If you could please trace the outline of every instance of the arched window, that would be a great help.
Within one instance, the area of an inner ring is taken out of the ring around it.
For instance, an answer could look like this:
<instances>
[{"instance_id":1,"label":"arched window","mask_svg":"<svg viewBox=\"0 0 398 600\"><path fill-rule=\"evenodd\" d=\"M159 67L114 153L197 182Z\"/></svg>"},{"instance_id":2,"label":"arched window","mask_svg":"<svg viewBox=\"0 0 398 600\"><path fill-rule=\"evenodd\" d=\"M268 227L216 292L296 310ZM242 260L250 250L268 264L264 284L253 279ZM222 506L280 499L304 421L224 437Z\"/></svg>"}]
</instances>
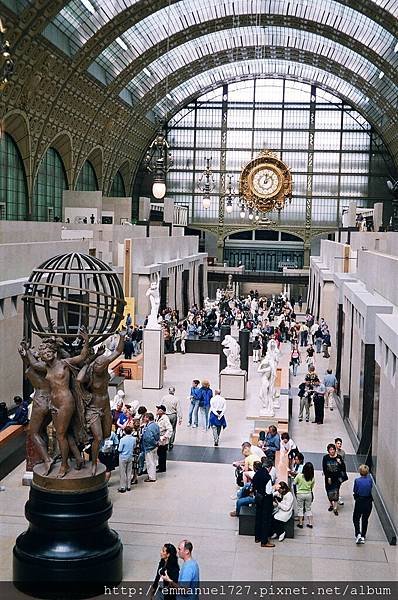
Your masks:
<instances>
[{"instance_id":1,"label":"arched window","mask_svg":"<svg viewBox=\"0 0 398 600\"><path fill-rule=\"evenodd\" d=\"M53 148L49 148L41 162L39 168L35 181L33 196L33 218L38 221L54 221L55 218L62 220L62 201L63 191L68 189L68 184L66 174L62 160L58 152Z\"/></svg>"},{"instance_id":2,"label":"arched window","mask_svg":"<svg viewBox=\"0 0 398 600\"><path fill-rule=\"evenodd\" d=\"M0 219L15 220L26 220L28 213L27 209L28 203L28 193L25 172L23 162L18 148L13 139L9 134L5 133L0 143Z\"/></svg>"},{"instance_id":3,"label":"arched window","mask_svg":"<svg viewBox=\"0 0 398 600\"><path fill-rule=\"evenodd\" d=\"M110 197L126 197L126 192L124 182L121 174L119 170L115 176L112 182L111 190L110 191Z\"/></svg>"},{"instance_id":4,"label":"arched window","mask_svg":"<svg viewBox=\"0 0 398 600\"><path fill-rule=\"evenodd\" d=\"M79 174L76 185L76 191L98 191L98 182L96 174L94 168L92 164L89 160L86 160Z\"/></svg>"}]
</instances>

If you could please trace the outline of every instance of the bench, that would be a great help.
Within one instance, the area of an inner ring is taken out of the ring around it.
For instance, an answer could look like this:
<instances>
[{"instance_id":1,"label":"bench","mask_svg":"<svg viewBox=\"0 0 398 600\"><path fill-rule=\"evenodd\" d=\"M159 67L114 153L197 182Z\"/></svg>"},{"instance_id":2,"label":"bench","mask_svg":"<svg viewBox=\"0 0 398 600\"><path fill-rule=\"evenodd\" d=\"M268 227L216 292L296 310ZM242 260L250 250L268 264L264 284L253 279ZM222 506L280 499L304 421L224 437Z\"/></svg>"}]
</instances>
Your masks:
<instances>
[{"instance_id":1,"label":"bench","mask_svg":"<svg viewBox=\"0 0 398 600\"><path fill-rule=\"evenodd\" d=\"M240 511L239 518L239 535L246 535L255 536L255 513L256 509L254 505L249 506L243 506ZM291 518L285 524L286 538L294 538L294 512Z\"/></svg>"},{"instance_id":2,"label":"bench","mask_svg":"<svg viewBox=\"0 0 398 600\"><path fill-rule=\"evenodd\" d=\"M25 453L26 433L29 426L23 425L12 425L0 432L0 479L4 478L7 475L25 459L26 451Z\"/></svg>"},{"instance_id":3,"label":"bench","mask_svg":"<svg viewBox=\"0 0 398 600\"><path fill-rule=\"evenodd\" d=\"M115 374L119 376L123 376L128 379L137 380L142 379L142 370L143 354L140 354L135 357L131 359L118 358L110 364L110 368Z\"/></svg>"}]
</instances>

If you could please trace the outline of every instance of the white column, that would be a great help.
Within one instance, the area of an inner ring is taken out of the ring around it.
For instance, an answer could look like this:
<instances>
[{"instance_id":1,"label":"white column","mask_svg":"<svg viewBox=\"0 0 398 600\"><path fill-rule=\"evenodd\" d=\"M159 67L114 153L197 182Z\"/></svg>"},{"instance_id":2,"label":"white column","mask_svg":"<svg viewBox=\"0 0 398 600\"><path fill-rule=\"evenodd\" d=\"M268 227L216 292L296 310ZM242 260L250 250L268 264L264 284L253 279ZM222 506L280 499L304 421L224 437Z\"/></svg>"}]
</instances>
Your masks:
<instances>
[{"instance_id":1,"label":"white column","mask_svg":"<svg viewBox=\"0 0 398 600\"><path fill-rule=\"evenodd\" d=\"M183 305L182 296L182 276L183 266L179 264L176 268L177 272L176 281L176 308L179 312L180 319L181 318L186 316L182 314Z\"/></svg>"},{"instance_id":2,"label":"white column","mask_svg":"<svg viewBox=\"0 0 398 600\"><path fill-rule=\"evenodd\" d=\"M136 301L136 317L137 323L142 324L146 316L150 313L149 302L148 297L146 297L146 292L150 285L150 279L148 275L139 275L138 278L137 294Z\"/></svg>"},{"instance_id":3,"label":"white column","mask_svg":"<svg viewBox=\"0 0 398 600\"><path fill-rule=\"evenodd\" d=\"M203 291L204 299L208 297L208 266L207 259L204 259L203 266Z\"/></svg>"},{"instance_id":4,"label":"white column","mask_svg":"<svg viewBox=\"0 0 398 600\"><path fill-rule=\"evenodd\" d=\"M188 293L188 297L189 307L191 307L194 303L193 279L194 278L193 267L193 262L189 262L189 272Z\"/></svg>"},{"instance_id":5,"label":"white column","mask_svg":"<svg viewBox=\"0 0 398 600\"><path fill-rule=\"evenodd\" d=\"M176 306L175 299L175 279L176 267L172 267L168 269L168 277L169 281L168 288L168 297L167 302L168 306L174 310L175 310Z\"/></svg>"},{"instance_id":6,"label":"white column","mask_svg":"<svg viewBox=\"0 0 398 600\"><path fill-rule=\"evenodd\" d=\"M199 283L199 261L196 261L193 263L194 267L194 283L193 281L194 289L194 303L196 303L199 308L200 304Z\"/></svg>"}]
</instances>

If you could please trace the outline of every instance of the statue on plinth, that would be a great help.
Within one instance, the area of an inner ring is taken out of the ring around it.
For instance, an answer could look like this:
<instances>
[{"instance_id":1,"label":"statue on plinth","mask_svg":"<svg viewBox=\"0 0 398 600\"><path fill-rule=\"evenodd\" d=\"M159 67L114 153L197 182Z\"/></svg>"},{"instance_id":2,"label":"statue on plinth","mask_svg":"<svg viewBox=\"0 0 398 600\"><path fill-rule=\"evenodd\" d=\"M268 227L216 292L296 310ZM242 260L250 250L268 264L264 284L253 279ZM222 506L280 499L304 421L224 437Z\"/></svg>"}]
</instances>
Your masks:
<instances>
[{"instance_id":1,"label":"statue on plinth","mask_svg":"<svg viewBox=\"0 0 398 600\"><path fill-rule=\"evenodd\" d=\"M105 465L97 463L97 450L103 436L107 435L110 428L110 411L108 391L108 365L123 349L123 334L119 339L118 346L106 357L104 342L116 332L123 318L125 300L119 277L107 264L92 256L73 252L50 258L33 271L26 284L23 298L25 327L28 341L23 340L19 349L26 376L34 388L33 402L29 436L38 452L42 461L33 465L33 480L25 510L29 528L18 536L13 551L13 581L17 588L38 598L50 593L51 597L72 596L76 590L82 591L82 571L91 588L82 595L101 594L105 583L119 583L122 578L122 545L118 534L109 528L108 521L113 509L108 495ZM61 459L51 456L46 438L46 429L51 419L54 425ZM92 444L92 468L87 468L82 456L87 444ZM29 343L34 335L41 341L35 350Z\"/></svg>"},{"instance_id":2,"label":"statue on plinth","mask_svg":"<svg viewBox=\"0 0 398 600\"><path fill-rule=\"evenodd\" d=\"M275 339L271 339L268 343L266 357L267 355L272 367L272 377L270 383L270 392L272 393L273 403L274 408L280 408L279 396L276 392L275 387L275 383L277 371L277 366L279 362L280 356L280 352L277 343Z\"/></svg>"},{"instance_id":3,"label":"statue on plinth","mask_svg":"<svg viewBox=\"0 0 398 600\"><path fill-rule=\"evenodd\" d=\"M223 348L223 352L227 359L227 365L223 372L226 373L241 373L242 371L240 367L240 346L238 342L230 335L226 335L222 343Z\"/></svg>"},{"instance_id":4,"label":"statue on plinth","mask_svg":"<svg viewBox=\"0 0 398 600\"><path fill-rule=\"evenodd\" d=\"M261 403L260 408L260 415L265 416L273 417L275 413L274 414L273 399L273 394L271 384L272 379L273 375L273 366L267 355L262 359L257 370L262 376L259 397Z\"/></svg>"},{"instance_id":5,"label":"statue on plinth","mask_svg":"<svg viewBox=\"0 0 398 600\"><path fill-rule=\"evenodd\" d=\"M160 329L160 326L158 322L158 316L160 304L160 294L159 290L160 278L159 273L156 273L156 279L150 283L150 287L146 290L146 296L149 297L151 308L150 315L149 313L146 329Z\"/></svg>"}]
</instances>

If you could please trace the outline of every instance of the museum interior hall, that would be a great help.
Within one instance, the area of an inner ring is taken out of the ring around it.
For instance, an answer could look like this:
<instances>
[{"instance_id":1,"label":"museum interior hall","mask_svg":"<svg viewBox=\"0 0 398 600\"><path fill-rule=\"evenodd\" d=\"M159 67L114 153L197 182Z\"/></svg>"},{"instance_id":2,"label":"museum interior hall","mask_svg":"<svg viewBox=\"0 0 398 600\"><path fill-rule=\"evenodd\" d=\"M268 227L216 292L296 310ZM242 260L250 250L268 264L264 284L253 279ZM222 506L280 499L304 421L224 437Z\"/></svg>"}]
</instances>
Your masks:
<instances>
[{"instance_id":1,"label":"museum interior hall","mask_svg":"<svg viewBox=\"0 0 398 600\"><path fill-rule=\"evenodd\" d=\"M169 594L192 599L205 595L265 597L281 584L284 596L398 595L398 0L0 0L0 552L0 595L5 599L103 597L143 595L159 600Z\"/></svg>"}]
</instances>

